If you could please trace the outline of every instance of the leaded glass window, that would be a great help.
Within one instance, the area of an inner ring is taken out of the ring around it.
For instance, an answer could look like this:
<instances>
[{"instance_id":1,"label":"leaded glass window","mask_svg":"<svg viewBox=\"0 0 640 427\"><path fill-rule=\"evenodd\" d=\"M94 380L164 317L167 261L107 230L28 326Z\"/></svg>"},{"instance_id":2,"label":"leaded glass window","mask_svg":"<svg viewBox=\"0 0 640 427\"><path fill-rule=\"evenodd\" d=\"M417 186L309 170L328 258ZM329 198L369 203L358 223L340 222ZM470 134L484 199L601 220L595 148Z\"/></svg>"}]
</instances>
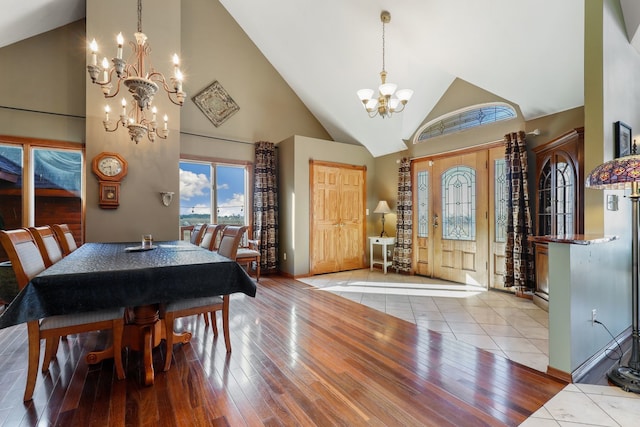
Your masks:
<instances>
[{"instance_id":1,"label":"leaded glass window","mask_svg":"<svg viewBox=\"0 0 640 427\"><path fill-rule=\"evenodd\" d=\"M507 209L508 208L507 201L506 168L506 163L505 159L496 159L494 165L494 187L495 191L494 198L495 242L506 242Z\"/></svg>"},{"instance_id":2,"label":"leaded glass window","mask_svg":"<svg viewBox=\"0 0 640 427\"><path fill-rule=\"evenodd\" d=\"M574 191L573 169L568 162L558 161L556 165L556 189L557 193L556 208L556 218L557 234L574 234L573 226L574 222L573 213L574 215L573 203L575 198Z\"/></svg>"},{"instance_id":3,"label":"leaded glass window","mask_svg":"<svg viewBox=\"0 0 640 427\"><path fill-rule=\"evenodd\" d=\"M428 237L429 233L429 215L428 211L429 185L429 176L428 171L419 171L417 174L417 211L418 219L417 236L422 238L424 237Z\"/></svg>"},{"instance_id":4,"label":"leaded glass window","mask_svg":"<svg viewBox=\"0 0 640 427\"><path fill-rule=\"evenodd\" d=\"M445 171L442 176L442 202L443 210L442 227L443 239L454 240L475 240L476 232L476 173L472 168L465 166L456 166Z\"/></svg>"},{"instance_id":5,"label":"leaded glass window","mask_svg":"<svg viewBox=\"0 0 640 427\"><path fill-rule=\"evenodd\" d=\"M491 103L472 106L446 114L428 123L416 133L417 136L413 143L415 144L423 142L431 138L463 131L500 121L512 119L517 117L516 111L510 105L503 103Z\"/></svg>"}]
</instances>

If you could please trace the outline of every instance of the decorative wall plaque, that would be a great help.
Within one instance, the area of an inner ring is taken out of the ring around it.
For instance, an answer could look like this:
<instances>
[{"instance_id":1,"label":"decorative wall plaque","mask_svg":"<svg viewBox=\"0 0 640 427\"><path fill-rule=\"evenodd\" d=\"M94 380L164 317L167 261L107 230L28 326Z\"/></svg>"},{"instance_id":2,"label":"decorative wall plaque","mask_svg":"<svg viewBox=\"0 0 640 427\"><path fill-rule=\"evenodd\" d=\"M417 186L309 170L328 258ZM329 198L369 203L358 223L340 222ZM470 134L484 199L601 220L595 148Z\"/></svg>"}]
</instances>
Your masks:
<instances>
[{"instance_id":1,"label":"decorative wall plaque","mask_svg":"<svg viewBox=\"0 0 640 427\"><path fill-rule=\"evenodd\" d=\"M217 80L192 98L193 101L217 128L240 109L239 107Z\"/></svg>"}]
</instances>

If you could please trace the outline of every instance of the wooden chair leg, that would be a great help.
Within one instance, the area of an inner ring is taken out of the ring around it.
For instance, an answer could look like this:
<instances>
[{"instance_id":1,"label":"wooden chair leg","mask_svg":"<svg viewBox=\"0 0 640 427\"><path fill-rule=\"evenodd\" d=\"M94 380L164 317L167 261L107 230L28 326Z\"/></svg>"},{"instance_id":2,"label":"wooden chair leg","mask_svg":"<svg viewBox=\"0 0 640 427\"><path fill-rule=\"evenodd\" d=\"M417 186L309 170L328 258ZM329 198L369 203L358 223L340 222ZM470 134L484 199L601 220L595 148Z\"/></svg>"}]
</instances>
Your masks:
<instances>
[{"instance_id":1,"label":"wooden chair leg","mask_svg":"<svg viewBox=\"0 0 640 427\"><path fill-rule=\"evenodd\" d=\"M223 307L222 311L223 327L223 331L227 353L231 353L231 346L229 332L229 295L223 295Z\"/></svg>"},{"instance_id":2,"label":"wooden chair leg","mask_svg":"<svg viewBox=\"0 0 640 427\"><path fill-rule=\"evenodd\" d=\"M208 327L209 325L209 315L208 317L207 313L204 313L202 314L204 318L205 326ZM216 334L217 336L217 331Z\"/></svg>"},{"instance_id":3,"label":"wooden chair leg","mask_svg":"<svg viewBox=\"0 0 640 427\"><path fill-rule=\"evenodd\" d=\"M28 367L27 378L24 397L23 400L26 401L32 400L33 394L35 387L37 376L40 352L40 343L39 320L28 322L28 338L29 346Z\"/></svg>"},{"instance_id":4,"label":"wooden chair leg","mask_svg":"<svg viewBox=\"0 0 640 427\"><path fill-rule=\"evenodd\" d=\"M165 341L166 349L165 362L164 367L164 371L168 371L170 368L172 356L173 347L174 329L174 318L175 314L172 312L166 312L164 318L166 333Z\"/></svg>"},{"instance_id":5,"label":"wooden chair leg","mask_svg":"<svg viewBox=\"0 0 640 427\"><path fill-rule=\"evenodd\" d=\"M260 260L259 256L256 260L256 282L258 282L260 277Z\"/></svg>"},{"instance_id":6,"label":"wooden chair leg","mask_svg":"<svg viewBox=\"0 0 640 427\"><path fill-rule=\"evenodd\" d=\"M211 322L214 335L214 337L217 337L218 335L217 318L216 311L212 311L211 313L210 311Z\"/></svg>"},{"instance_id":7,"label":"wooden chair leg","mask_svg":"<svg viewBox=\"0 0 640 427\"><path fill-rule=\"evenodd\" d=\"M51 360L55 359L57 352L59 340L59 337L48 337L45 342L45 351L41 370L44 374L48 371Z\"/></svg>"},{"instance_id":8,"label":"wooden chair leg","mask_svg":"<svg viewBox=\"0 0 640 427\"><path fill-rule=\"evenodd\" d=\"M112 333L113 335L112 344L113 348L114 362L117 378L121 380L125 379L125 374L122 359L122 342L124 327L124 319L118 319L113 321Z\"/></svg>"}]
</instances>

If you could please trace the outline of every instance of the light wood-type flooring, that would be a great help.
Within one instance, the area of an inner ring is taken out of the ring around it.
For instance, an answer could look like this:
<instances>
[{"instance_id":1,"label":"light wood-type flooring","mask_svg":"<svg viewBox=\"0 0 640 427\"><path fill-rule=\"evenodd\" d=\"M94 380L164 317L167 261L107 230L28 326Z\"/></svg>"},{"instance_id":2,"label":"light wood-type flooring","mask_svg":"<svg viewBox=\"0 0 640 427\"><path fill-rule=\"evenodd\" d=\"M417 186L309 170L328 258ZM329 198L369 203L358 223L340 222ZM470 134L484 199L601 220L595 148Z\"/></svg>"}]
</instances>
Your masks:
<instances>
[{"instance_id":1,"label":"light wood-type flooring","mask_svg":"<svg viewBox=\"0 0 640 427\"><path fill-rule=\"evenodd\" d=\"M174 359L170 372L160 372L164 355L164 344L154 352L156 383L150 387L140 385L140 356L134 352L127 353L125 359L127 380L117 381L111 360L89 367L84 360L86 352L106 346L107 333L94 333L71 336L62 344L48 374L39 375L33 402L22 403L27 362L26 325L0 330L0 426L43 425L80 426L262 426L295 425L454 426L519 425L567 385L542 373L495 354L449 338L329 292L325 292L299 281L278 276L266 276L260 279L256 299L239 294L232 296L230 321L233 352L227 356L223 336L214 339L211 328L206 328L201 318L189 317L176 324L194 332L191 344L173 346Z\"/></svg>"}]
</instances>

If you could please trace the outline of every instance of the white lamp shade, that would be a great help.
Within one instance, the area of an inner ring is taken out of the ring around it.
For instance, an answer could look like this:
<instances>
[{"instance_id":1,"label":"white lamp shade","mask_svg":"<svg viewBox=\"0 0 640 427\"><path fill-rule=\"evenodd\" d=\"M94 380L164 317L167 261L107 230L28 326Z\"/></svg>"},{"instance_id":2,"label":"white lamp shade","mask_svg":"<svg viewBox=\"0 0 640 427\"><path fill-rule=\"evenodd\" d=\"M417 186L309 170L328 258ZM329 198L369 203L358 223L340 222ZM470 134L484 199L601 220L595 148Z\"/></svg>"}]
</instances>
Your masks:
<instances>
[{"instance_id":1,"label":"white lamp shade","mask_svg":"<svg viewBox=\"0 0 640 427\"><path fill-rule=\"evenodd\" d=\"M357 91L357 95L361 101L366 103L368 101L372 99L374 91L371 89L362 89Z\"/></svg>"},{"instance_id":2,"label":"white lamp shade","mask_svg":"<svg viewBox=\"0 0 640 427\"><path fill-rule=\"evenodd\" d=\"M378 100L376 99L370 99L365 105L365 109L370 112L375 110L376 109L378 104Z\"/></svg>"},{"instance_id":3,"label":"white lamp shade","mask_svg":"<svg viewBox=\"0 0 640 427\"><path fill-rule=\"evenodd\" d=\"M389 107L392 111L396 110L400 102L400 100L396 98L391 98L389 101Z\"/></svg>"},{"instance_id":4,"label":"white lamp shade","mask_svg":"<svg viewBox=\"0 0 640 427\"><path fill-rule=\"evenodd\" d=\"M396 92L396 96L400 101L404 101L405 103L409 101L413 94L413 90L409 89L401 89Z\"/></svg>"},{"instance_id":5,"label":"white lamp shade","mask_svg":"<svg viewBox=\"0 0 640 427\"><path fill-rule=\"evenodd\" d=\"M397 87L397 85L392 83L386 83L379 86L379 91L381 95L386 96L391 96L396 91Z\"/></svg>"},{"instance_id":6,"label":"white lamp shade","mask_svg":"<svg viewBox=\"0 0 640 427\"><path fill-rule=\"evenodd\" d=\"M391 213L391 210L386 200L380 200L378 204L374 210L374 213L382 213L384 214Z\"/></svg>"}]
</instances>

